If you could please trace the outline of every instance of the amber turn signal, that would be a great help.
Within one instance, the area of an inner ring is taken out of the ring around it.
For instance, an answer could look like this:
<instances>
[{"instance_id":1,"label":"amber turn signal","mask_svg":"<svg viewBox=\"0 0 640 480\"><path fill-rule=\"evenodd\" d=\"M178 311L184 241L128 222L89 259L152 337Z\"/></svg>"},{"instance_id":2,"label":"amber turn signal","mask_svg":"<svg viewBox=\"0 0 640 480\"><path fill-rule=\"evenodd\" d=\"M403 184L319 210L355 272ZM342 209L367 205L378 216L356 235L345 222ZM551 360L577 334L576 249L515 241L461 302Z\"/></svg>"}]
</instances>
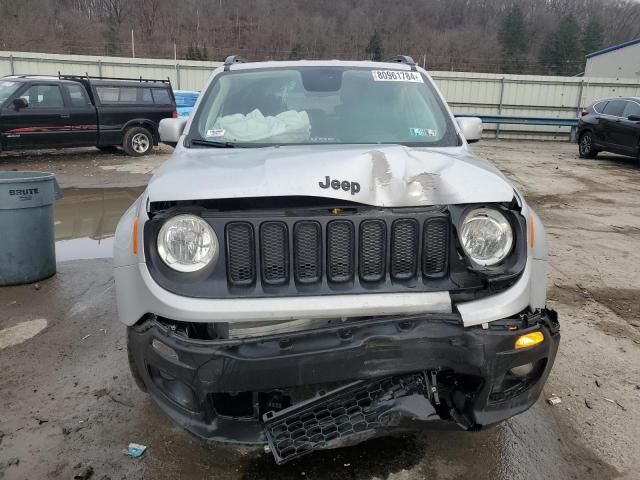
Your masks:
<instances>
[{"instance_id":1,"label":"amber turn signal","mask_svg":"<svg viewBox=\"0 0 640 480\"><path fill-rule=\"evenodd\" d=\"M530 214L529 220L530 226L530 247L534 249L535 243L535 220L533 214Z\"/></svg>"},{"instance_id":2,"label":"amber turn signal","mask_svg":"<svg viewBox=\"0 0 640 480\"><path fill-rule=\"evenodd\" d=\"M531 347L539 344L544 341L544 335L542 331L536 331L522 335L516 340L515 345L515 349L521 349Z\"/></svg>"},{"instance_id":3,"label":"amber turn signal","mask_svg":"<svg viewBox=\"0 0 640 480\"><path fill-rule=\"evenodd\" d=\"M137 255L138 251L138 218L136 217L133 222L132 229L132 250L134 255Z\"/></svg>"}]
</instances>

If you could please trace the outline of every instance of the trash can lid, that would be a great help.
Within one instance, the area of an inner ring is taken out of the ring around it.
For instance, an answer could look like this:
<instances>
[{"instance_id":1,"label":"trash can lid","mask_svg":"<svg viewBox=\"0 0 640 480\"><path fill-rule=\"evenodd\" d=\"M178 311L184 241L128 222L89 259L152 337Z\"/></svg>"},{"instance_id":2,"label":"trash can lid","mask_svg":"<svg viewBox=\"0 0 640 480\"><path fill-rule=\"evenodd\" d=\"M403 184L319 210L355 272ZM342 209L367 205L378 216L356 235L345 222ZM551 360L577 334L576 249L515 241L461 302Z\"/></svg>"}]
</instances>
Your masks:
<instances>
[{"instance_id":1,"label":"trash can lid","mask_svg":"<svg viewBox=\"0 0 640 480\"><path fill-rule=\"evenodd\" d=\"M49 181L55 178L55 174L46 172L26 171L0 171L0 184L11 183L23 183L30 182Z\"/></svg>"}]
</instances>

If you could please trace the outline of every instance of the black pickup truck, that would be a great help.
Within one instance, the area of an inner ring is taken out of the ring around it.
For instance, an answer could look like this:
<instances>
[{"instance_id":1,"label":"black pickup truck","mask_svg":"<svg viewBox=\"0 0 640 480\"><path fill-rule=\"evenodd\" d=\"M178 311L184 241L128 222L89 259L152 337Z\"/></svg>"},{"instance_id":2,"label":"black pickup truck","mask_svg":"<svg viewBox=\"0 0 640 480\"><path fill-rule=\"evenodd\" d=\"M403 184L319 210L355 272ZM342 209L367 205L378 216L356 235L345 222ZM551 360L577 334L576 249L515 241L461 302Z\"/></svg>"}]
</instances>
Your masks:
<instances>
[{"instance_id":1,"label":"black pickup truck","mask_svg":"<svg viewBox=\"0 0 640 480\"><path fill-rule=\"evenodd\" d=\"M161 119L177 116L174 94L169 80L127 79L81 76L14 76L0 77L0 152L8 150L94 146L100 149L112 149L120 146L128 155L141 156L149 153L159 140L158 126Z\"/></svg>"}]
</instances>

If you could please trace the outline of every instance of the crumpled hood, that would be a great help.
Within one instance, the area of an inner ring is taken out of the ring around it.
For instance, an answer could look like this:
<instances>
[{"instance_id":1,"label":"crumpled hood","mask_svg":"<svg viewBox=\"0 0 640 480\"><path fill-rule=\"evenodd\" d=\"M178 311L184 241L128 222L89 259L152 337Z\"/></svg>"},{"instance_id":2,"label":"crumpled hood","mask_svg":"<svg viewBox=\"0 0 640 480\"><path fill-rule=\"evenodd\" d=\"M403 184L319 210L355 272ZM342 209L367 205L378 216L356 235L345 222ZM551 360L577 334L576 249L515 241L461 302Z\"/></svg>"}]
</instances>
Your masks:
<instances>
[{"instance_id":1,"label":"crumpled hood","mask_svg":"<svg viewBox=\"0 0 640 480\"><path fill-rule=\"evenodd\" d=\"M514 196L514 189L502 174L489 163L473 155L467 147L429 149L408 147L397 145L373 145L339 146L315 145L279 147L222 149L208 148L188 149L180 146L151 180L147 190L150 202L251 197L293 196L310 196L332 198L383 207L397 207L486 202L510 202Z\"/></svg>"}]
</instances>

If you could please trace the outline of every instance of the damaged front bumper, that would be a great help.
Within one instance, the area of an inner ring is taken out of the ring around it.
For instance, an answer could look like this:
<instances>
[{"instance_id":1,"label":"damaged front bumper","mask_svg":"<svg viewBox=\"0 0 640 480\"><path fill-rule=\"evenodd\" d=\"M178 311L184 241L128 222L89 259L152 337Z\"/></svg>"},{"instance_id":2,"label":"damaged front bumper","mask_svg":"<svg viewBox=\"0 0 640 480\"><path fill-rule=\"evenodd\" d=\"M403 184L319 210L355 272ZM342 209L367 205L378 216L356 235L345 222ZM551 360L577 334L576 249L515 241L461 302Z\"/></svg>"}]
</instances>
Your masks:
<instances>
[{"instance_id":1,"label":"damaged front bumper","mask_svg":"<svg viewBox=\"0 0 640 480\"><path fill-rule=\"evenodd\" d=\"M528 409L538 398L555 358L560 337L556 313L548 309L490 323L488 327L463 327L457 314L430 314L373 318L310 330L254 338L213 340L193 338L184 324L152 316L128 330L128 346L132 370L140 386L147 390L163 410L179 424L191 432L208 440L252 444L268 444L278 462L282 463L312 450L347 445L385 434L447 424L473 430L497 423ZM518 336L540 330L544 335L543 343L524 349L514 349Z\"/></svg>"}]
</instances>

